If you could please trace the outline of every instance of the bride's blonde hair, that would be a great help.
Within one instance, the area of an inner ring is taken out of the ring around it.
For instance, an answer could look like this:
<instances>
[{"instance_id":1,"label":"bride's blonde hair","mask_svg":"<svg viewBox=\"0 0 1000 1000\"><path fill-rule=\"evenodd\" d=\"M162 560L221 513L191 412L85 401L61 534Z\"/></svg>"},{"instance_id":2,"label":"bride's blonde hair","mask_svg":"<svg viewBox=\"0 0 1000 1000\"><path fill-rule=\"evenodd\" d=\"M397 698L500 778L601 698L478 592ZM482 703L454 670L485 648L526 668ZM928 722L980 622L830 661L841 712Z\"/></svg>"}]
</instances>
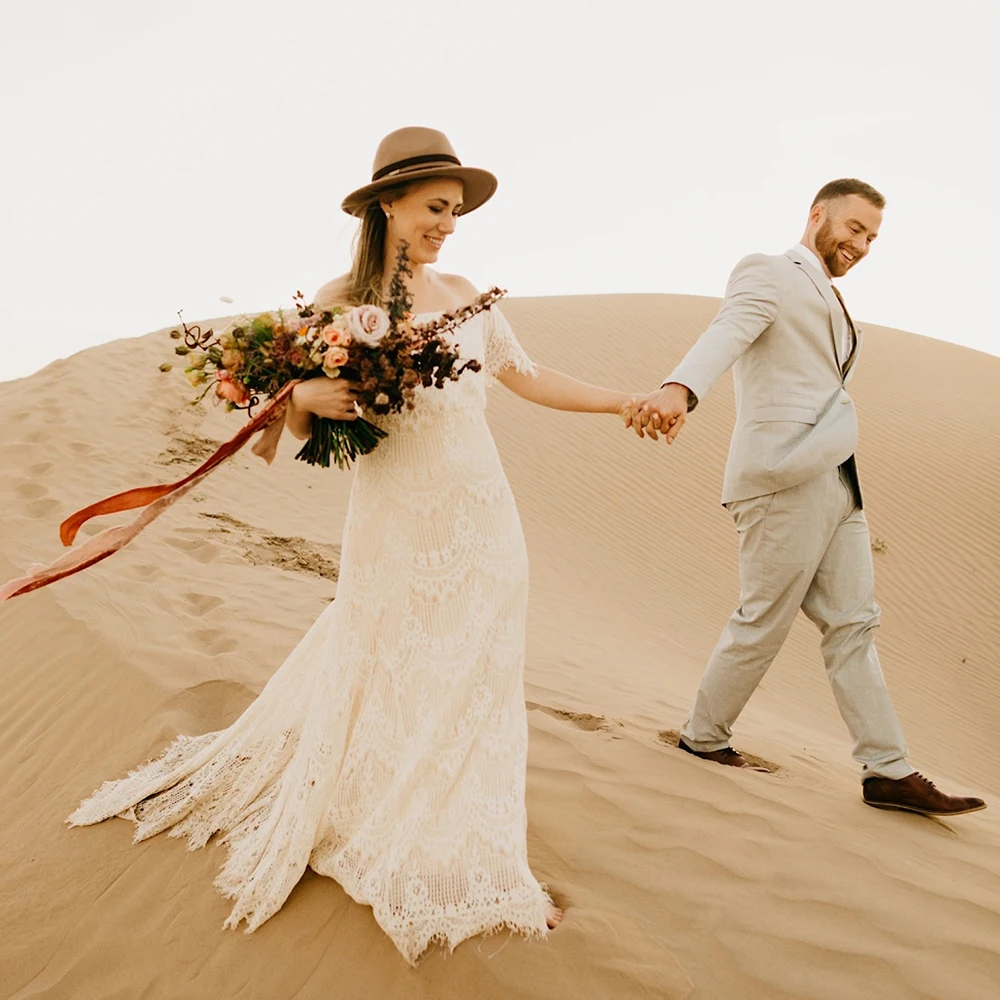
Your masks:
<instances>
[{"instance_id":1,"label":"bride's blonde hair","mask_svg":"<svg viewBox=\"0 0 1000 1000\"><path fill-rule=\"evenodd\" d=\"M353 258L344 293L350 305L372 304L384 306L385 298L383 293L386 270L387 217L381 205L381 201L393 201L403 196L412 185L403 184L396 187L380 190L366 207L361 217L361 224L354 241L352 253Z\"/></svg>"}]
</instances>

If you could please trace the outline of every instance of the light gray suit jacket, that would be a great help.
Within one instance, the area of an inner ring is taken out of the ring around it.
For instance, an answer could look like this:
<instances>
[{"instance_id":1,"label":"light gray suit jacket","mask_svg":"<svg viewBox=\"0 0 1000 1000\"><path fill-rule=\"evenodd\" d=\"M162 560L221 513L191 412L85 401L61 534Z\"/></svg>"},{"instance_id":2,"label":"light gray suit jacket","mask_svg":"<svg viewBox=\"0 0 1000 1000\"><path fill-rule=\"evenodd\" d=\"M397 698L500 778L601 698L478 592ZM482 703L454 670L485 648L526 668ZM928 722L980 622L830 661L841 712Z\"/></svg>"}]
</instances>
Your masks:
<instances>
[{"instance_id":1,"label":"light gray suit jacket","mask_svg":"<svg viewBox=\"0 0 1000 1000\"><path fill-rule=\"evenodd\" d=\"M736 420L727 462L722 497L723 504L788 489L833 468L843 467L852 483L858 505L862 504L854 456L859 434L855 406L845 386L852 373L861 345L861 331L850 321L827 280L794 249L778 256L754 254L742 259L733 270L719 314L664 383L677 382L690 389L689 409L693 409L731 365L734 369ZM852 349L847 357L838 356L843 322L847 321Z\"/></svg>"}]
</instances>

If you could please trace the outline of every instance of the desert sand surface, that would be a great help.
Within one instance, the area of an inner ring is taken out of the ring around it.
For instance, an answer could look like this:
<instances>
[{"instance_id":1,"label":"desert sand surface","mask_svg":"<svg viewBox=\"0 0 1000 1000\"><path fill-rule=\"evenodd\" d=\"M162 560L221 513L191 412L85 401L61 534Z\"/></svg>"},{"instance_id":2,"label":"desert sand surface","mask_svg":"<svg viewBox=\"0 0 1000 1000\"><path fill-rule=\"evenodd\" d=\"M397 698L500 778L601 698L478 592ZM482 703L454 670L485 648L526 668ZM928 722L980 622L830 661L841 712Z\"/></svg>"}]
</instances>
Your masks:
<instances>
[{"instance_id":1,"label":"desert sand surface","mask_svg":"<svg viewBox=\"0 0 1000 1000\"><path fill-rule=\"evenodd\" d=\"M863 426L859 462L875 552L882 663L917 767L949 791L983 795L992 808L947 822L868 808L820 659L816 631L803 617L738 725L735 744L768 763L772 773L746 773L697 761L673 746L707 657L738 598L735 531L718 500L733 408L728 375L692 417L674 447L640 440L610 417L552 413L494 388L488 413L521 513L533 562L527 657L529 853L534 871L566 909L565 922L543 943L494 934L408 966L363 908L330 880L308 873L279 913L252 935L220 929L231 905L211 885L224 851L162 836L134 845L127 820L70 830L62 821L92 789L154 755L175 736L223 729L241 713L336 591L339 539L352 476L294 462L295 443L287 435L271 468L245 450L167 512L125 551L77 576L0 606L0 999L5 1000L450 1000L459 998L773 1000L985 1000L1000 996L1000 668L1000 359L897 330L869 326L853 389ZM90 349L0 389L0 579L60 554L57 525L69 512L120 489L185 476L246 418L186 404L193 393L179 372L159 373L174 344L163 331ZM533 358L586 379L638 391L657 385L716 312L717 299L636 295L511 300L504 310Z\"/></svg>"}]
</instances>

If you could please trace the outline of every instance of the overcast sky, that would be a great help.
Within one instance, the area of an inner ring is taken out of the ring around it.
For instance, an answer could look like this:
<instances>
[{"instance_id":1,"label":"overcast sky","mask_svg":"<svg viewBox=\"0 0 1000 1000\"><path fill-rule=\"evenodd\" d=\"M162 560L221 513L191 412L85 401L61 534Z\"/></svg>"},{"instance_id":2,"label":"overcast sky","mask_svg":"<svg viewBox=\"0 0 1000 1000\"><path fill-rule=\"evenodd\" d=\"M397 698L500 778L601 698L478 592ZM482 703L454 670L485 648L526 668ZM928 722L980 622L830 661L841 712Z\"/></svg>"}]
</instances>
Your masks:
<instances>
[{"instance_id":1,"label":"overcast sky","mask_svg":"<svg viewBox=\"0 0 1000 1000\"><path fill-rule=\"evenodd\" d=\"M368 181L376 144L391 129L416 123L446 130L464 162L494 170L501 182L493 202L461 222L440 263L484 287L497 282L518 296L624 292L671 292L721 296L731 265L750 251L780 252L798 241L813 194L834 176L857 175L881 189L888 199L882 233L870 256L839 284L855 316L1000 354L993 290L1000 216L997 182L999 4L994 0L923 3L912 0L709 2L539 0L529 3L203 0L163 3L0 0L0 184L4 235L0 245L0 380L18 377L86 346L163 327L183 308L188 319L289 305L297 287L309 294L348 265L353 222L338 209L343 194ZM678 359L649 359L658 372Z\"/></svg>"}]
</instances>

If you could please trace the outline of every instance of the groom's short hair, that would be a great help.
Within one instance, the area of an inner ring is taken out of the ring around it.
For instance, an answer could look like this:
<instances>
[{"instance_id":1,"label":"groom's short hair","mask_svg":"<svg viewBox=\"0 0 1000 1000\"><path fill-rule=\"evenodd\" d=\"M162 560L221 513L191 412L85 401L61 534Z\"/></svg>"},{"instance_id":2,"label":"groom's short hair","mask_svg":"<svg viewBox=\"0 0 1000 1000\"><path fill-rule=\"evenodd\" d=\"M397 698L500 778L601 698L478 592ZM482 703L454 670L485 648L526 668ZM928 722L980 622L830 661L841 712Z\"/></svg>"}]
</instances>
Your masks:
<instances>
[{"instance_id":1,"label":"groom's short hair","mask_svg":"<svg viewBox=\"0 0 1000 1000\"><path fill-rule=\"evenodd\" d=\"M812 206L849 195L857 195L863 198L878 209L884 209L886 201L883 195L873 187L865 182L855 178L841 178L828 183L821 188L814 199Z\"/></svg>"}]
</instances>

